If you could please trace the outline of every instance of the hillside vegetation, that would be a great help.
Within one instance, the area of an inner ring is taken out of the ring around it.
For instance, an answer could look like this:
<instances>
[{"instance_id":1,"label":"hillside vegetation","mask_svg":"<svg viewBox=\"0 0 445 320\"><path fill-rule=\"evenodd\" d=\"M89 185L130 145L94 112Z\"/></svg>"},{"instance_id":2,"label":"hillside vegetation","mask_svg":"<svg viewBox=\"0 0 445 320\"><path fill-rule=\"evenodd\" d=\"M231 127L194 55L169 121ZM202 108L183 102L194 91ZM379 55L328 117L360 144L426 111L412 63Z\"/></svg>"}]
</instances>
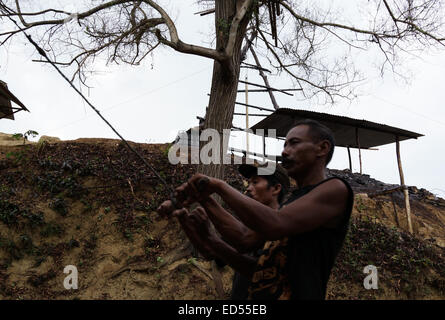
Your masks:
<instances>
[{"instance_id":1,"label":"hillside vegetation","mask_svg":"<svg viewBox=\"0 0 445 320\"><path fill-rule=\"evenodd\" d=\"M145 166L117 140L103 139L81 139L74 141L44 142L22 146L0 146L0 299L217 299L211 264L195 255L176 221L161 219L154 210L168 195L164 187ZM415 236L407 234L401 194L371 198L367 194L389 186L365 176L342 171L330 170L329 175L339 175L349 180L357 194L348 237L336 264L329 285L327 299L445 299L445 201L432 195L425 190L410 189ZM167 158L168 144L137 144L132 144L172 186L180 184L197 169L191 165L170 165ZM367 290L363 288L364 267L371 264L377 267L379 274L379 289ZM63 271L66 265L75 265L79 272L79 290L66 290L62 284L66 275ZM245 185L235 166L228 166L225 179L233 186L242 191ZM220 269L224 286L225 298L229 297L233 272L228 266Z\"/></svg>"}]
</instances>

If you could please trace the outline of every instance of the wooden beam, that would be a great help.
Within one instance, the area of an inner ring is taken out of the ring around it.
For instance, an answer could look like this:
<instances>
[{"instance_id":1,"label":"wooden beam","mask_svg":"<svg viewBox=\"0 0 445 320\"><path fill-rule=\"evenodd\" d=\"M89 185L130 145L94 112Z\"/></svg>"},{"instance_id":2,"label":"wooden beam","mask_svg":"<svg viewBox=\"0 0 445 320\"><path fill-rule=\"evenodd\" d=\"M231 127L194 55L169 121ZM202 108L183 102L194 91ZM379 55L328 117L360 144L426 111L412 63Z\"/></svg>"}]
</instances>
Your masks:
<instances>
[{"instance_id":1,"label":"wooden beam","mask_svg":"<svg viewBox=\"0 0 445 320\"><path fill-rule=\"evenodd\" d=\"M246 130L242 128L234 126L232 126L231 130L240 131L241 131L245 132Z\"/></svg>"},{"instance_id":2,"label":"wooden beam","mask_svg":"<svg viewBox=\"0 0 445 320\"><path fill-rule=\"evenodd\" d=\"M358 129L357 126L355 131L356 137L356 143L358 147L359 155L360 172L361 175L362 173L362 162L361 153L360 142Z\"/></svg>"},{"instance_id":3,"label":"wooden beam","mask_svg":"<svg viewBox=\"0 0 445 320\"><path fill-rule=\"evenodd\" d=\"M232 126L231 130L236 131L241 131L245 132L245 129L234 126ZM275 139L284 141L286 140L285 138L277 137L273 138Z\"/></svg>"},{"instance_id":4,"label":"wooden beam","mask_svg":"<svg viewBox=\"0 0 445 320\"><path fill-rule=\"evenodd\" d=\"M245 96L246 105L245 109L246 115L245 114L246 126L246 150L249 151L249 134L247 130L249 129L249 122L248 103L248 92L249 94L248 85L247 83L248 77L246 73Z\"/></svg>"},{"instance_id":5,"label":"wooden beam","mask_svg":"<svg viewBox=\"0 0 445 320\"><path fill-rule=\"evenodd\" d=\"M262 88L269 89L274 89L274 91L278 91L287 95L292 96L293 96L293 95L286 92L280 89L273 88L262 85L261 85L254 83L248 82L247 84ZM245 81L239 80L240 83L246 83ZM297 89L296 90L300 91L303 89Z\"/></svg>"},{"instance_id":6,"label":"wooden beam","mask_svg":"<svg viewBox=\"0 0 445 320\"><path fill-rule=\"evenodd\" d=\"M210 14L215 13L216 9L214 8L212 9L210 9L194 13L195 15L199 14L200 16L204 16Z\"/></svg>"},{"instance_id":7,"label":"wooden beam","mask_svg":"<svg viewBox=\"0 0 445 320\"><path fill-rule=\"evenodd\" d=\"M16 110L10 113L6 114L0 113L0 119L7 118L11 120L14 120L14 114L23 110L24 109L16 109ZM26 111L30 112L27 110L26 110ZM12 115L12 119L11 117Z\"/></svg>"},{"instance_id":8,"label":"wooden beam","mask_svg":"<svg viewBox=\"0 0 445 320\"><path fill-rule=\"evenodd\" d=\"M253 40L257 37L257 31L255 28L254 30L251 34L249 40L246 36L246 41L247 39L245 46L242 48L240 58L241 56L241 63L245 63L245 64L249 65L243 61L247 58L247 52L252 45L253 44ZM252 65L250 65L250 66L254 66Z\"/></svg>"},{"instance_id":9,"label":"wooden beam","mask_svg":"<svg viewBox=\"0 0 445 320\"><path fill-rule=\"evenodd\" d=\"M273 105L276 110L280 108L279 107L271 88L270 87L267 76L265 75L261 69L262 67L258 58L255 51L251 45L250 50L251 52L253 57L259 69L259 73L263 80L269 94L271 101ZM282 92L285 92L283 89Z\"/></svg>"},{"instance_id":10,"label":"wooden beam","mask_svg":"<svg viewBox=\"0 0 445 320\"><path fill-rule=\"evenodd\" d=\"M261 92L278 91L285 91L283 92L292 91L300 91L300 89L282 89L278 90L274 89L267 90L269 89L251 89L253 90L249 90L249 92ZM240 92L245 92L245 90L238 90L237 92L242 93Z\"/></svg>"},{"instance_id":11,"label":"wooden beam","mask_svg":"<svg viewBox=\"0 0 445 320\"><path fill-rule=\"evenodd\" d=\"M380 149L378 148L370 147L368 148L361 146L360 145L361 150L366 150L377 151ZM347 148L349 147L351 149L357 149L359 148L354 146L348 145L343 145L337 144L336 147L342 147Z\"/></svg>"},{"instance_id":12,"label":"wooden beam","mask_svg":"<svg viewBox=\"0 0 445 320\"><path fill-rule=\"evenodd\" d=\"M411 219L411 211L410 206L408 189L406 185L405 186L404 176L403 172L401 159L400 154L400 145L399 136L396 136L396 149L397 159L399 171L401 186L403 189L405 201L405 207L407 216L409 232L413 235L413 229Z\"/></svg>"},{"instance_id":13,"label":"wooden beam","mask_svg":"<svg viewBox=\"0 0 445 320\"><path fill-rule=\"evenodd\" d=\"M347 147L348 154L349 164L349 168L352 174L352 163L351 156L350 147Z\"/></svg>"},{"instance_id":14,"label":"wooden beam","mask_svg":"<svg viewBox=\"0 0 445 320\"><path fill-rule=\"evenodd\" d=\"M263 147L264 162L266 158L266 146L265 135L265 131L262 137Z\"/></svg>"},{"instance_id":15,"label":"wooden beam","mask_svg":"<svg viewBox=\"0 0 445 320\"><path fill-rule=\"evenodd\" d=\"M249 69L258 70L258 68L250 66L244 65L245 66L241 65L240 68L244 68ZM263 71L268 71L266 70L265 70Z\"/></svg>"},{"instance_id":16,"label":"wooden beam","mask_svg":"<svg viewBox=\"0 0 445 320\"><path fill-rule=\"evenodd\" d=\"M0 97L2 97L8 101L10 106L12 106L11 103L11 101L18 105L24 110L29 112L29 111L21 101L8 89L7 83L4 82L0 80Z\"/></svg>"},{"instance_id":17,"label":"wooden beam","mask_svg":"<svg viewBox=\"0 0 445 320\"><path fill-rule=\"evenodd\" d=\"M271 73L271 71L262 67L261 68L256 65L251 64L244 62L241 63L245 65L244 66L242 65L239 67L244 68L250 68L258 70L261 70L266 72Z\"/></svg>"},{"instance_id":18,"label":"wooden beam","mask_svg":"<svg viewBox=\"0 0 445 320\"><path fill-rule=\"evenodd\" d=\"M266 117L269 115L263 114L253 114L249 113L249 117L252 116L261 116ZM233 115L245 116L247 114L243 113L233 113Z\"/></svg>"},{"instance_id":19,"label":"wooden beam","mask_svg":"<svg viewBox=\"0 0 445 320\"><path fill-rule=\"evenodd\" d=\"M264 155L260 153L260 154L253 152L248 151L240 149L229 147L228 150L230 152L236 152L243 153L244 155L248 154L249 155L257 156L258 157L263 157ZM265 155L265 156L268 161L272 157L278 160L279 161L281 161L282 157L283 156L277 155Z\"/></svg>"},{"instance_id":20,"label":"wooden beam","mask_svg":"<svg viewBox=\"0 0 445 320\"><path fill-rule=\"evenodd\" d=\"M247 107L258 109L262 111L266 111L275 112L276 110L260 107L251 105L247 105L243 103L239 102L235 102L235 105L245 106L249 106ZM210 96L210 94L207 94L207 96Z\"/></svg>"},{"instance_id":21,"label":"wooden beam","mask_svg":"<svg viewBox=\"0 0 445 320\"><path fill-rule=\"evenodd\" d=\"M260 110L274 112L275 110L270 109L256 106L244 104L245 103L235 102L236 105L246 106L251 108L255 108Z\"/></svg>"}]
</instances>

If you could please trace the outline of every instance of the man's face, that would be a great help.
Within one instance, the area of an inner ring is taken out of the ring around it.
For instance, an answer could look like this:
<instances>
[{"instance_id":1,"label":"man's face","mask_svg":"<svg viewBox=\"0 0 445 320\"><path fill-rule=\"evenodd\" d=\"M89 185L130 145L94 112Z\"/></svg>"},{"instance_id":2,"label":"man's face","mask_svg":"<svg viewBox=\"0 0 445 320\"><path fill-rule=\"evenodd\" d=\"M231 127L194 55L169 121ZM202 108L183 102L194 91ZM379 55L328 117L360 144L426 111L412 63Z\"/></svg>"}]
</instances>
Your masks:
<instances>
[{"instance_id":1,"label":"man's face","mask_svg":"<svg viewBox=\"0 0 445 320\"><path fill-rule=\"evenodd\" d=\"M287 171L289 175L295 178L312 166L319 156L321 150L319 144L314 142L312 137L309 131L310 127L306 125L300 125L290 130L287 135L282 153L283 159L282 165Z\"/></svg>"},{"instance_id":2,"label":"man's face","mask_svg":"<svg viewBox=\"0 0 445 320\"><path fill-rule=\"evenodd\" d=\"M266 205L272 202L278 196L273 194L276 188L272 187L268 188L268 181L260 176L252 176L249 180L249 184L247 190L247 195L252 198Z\"/></svg>"}]
</instances>

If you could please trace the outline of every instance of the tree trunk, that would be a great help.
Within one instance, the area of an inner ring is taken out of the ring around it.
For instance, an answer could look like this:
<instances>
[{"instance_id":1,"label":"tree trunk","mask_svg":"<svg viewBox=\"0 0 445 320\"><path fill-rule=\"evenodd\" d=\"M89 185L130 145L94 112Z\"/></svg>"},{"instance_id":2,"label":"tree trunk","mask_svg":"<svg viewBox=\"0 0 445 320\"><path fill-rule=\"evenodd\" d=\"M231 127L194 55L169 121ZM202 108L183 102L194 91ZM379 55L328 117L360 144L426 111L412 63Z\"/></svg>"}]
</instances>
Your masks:
<instances>
[{"instance_id":1,"label":"tree trunk","mask_svg":"<svg viewBox=\"0 0 445 320\"><path fill-rule=\"evenodd\" d=\"M223 129L231 129L232 125L233 115L237 92L241 58L241 48L246 32L247 25L250 18L248 13L239 26L233 57L223 64L216 61L214 63L211 89L209 103L206 113L204 129L212 128L218 131L220 136L220 153L221 157L219 163L206 165L202 164L198 165L198 172L220 179L224 179L223 150L227 150L223 145ZM215 2L215 23L217 40L216 42L217 50L224 51L227 43L231 22L237 11L237 6L243 1L229 0L220 0ZM201 142L201 148L206 142Z\"/></svg>"},{"instance_id":2,"label":"tree trunk","mask_svg":"<svg viewBox=\"0 0 445 320\"><path fill-rule=\"evenodd\" d=\"M198 172L215 178L224 179L224 168L223 159L225 155L223 151L228 149L223 144L223 129L231 129L234 109L237 92L241 58L241 46L246 33L246 29L249 19L248 14L240 23L234 49L234 53L232 57L224 63L214 62L212 82L209 103L206 113L204 129L214 129L219 132L220 150L220 158L217 164L212 163L207 165L201 164L198 167ZM217 41L217 50L224 52L228 39L230 24L237 11L237 6L243 1L235 0L215 0L215 22ZM223 287L222 277L215 261L212 261L212 276L213 276L216 290L220 299L226 298ZM200 150L206 142L205 141L200 144ZM219 197L215 200L221 201Z\"/></svg>"}]
</instances>

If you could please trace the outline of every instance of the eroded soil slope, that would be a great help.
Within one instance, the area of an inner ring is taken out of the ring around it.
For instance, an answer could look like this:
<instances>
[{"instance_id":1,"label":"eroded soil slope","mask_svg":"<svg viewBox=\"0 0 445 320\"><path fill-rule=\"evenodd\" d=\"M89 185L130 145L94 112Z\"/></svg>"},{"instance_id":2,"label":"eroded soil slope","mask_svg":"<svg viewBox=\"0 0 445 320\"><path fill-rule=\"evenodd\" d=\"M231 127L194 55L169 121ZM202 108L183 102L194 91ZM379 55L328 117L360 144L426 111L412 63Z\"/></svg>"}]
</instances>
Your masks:
<instances>
[{"instance_id":1,"label":"eroded soil slope","mask_svg":"<svg viewBox=\"0 0 445 320\"><path fill-rule=\"evenodd\" d=\"M193 254L184 234L175 220L161 219L154 210L160 202L168 198L168 193L150 171L117 140L101 139L80 139L53 143L44 143L22 146L0 146L0 299L215 299L220 297L215 290L214 275L210 263ZM341 171L329 171L349 179L357 193L351 226L345 246L337 261L329 286L328 299L405 299L445 299L444 212L444 201L433 196L425 190L410 189L415 229L415 236L405 233L406 225L401 194L371 198L365 195L390 186L377 181L374 187L368 177ZM133 144L170 184L179 185L197 169L191 165L170 165L167 159L168 145ZM379 289L370 291L363 288L363 268L370 264L377 266L379 273ZM75 265L79 272L79 290L65 290L62 284L66 275L63 271L66 265ZM244 184L234 165L226 169L226 179L233 187L243 190ZM222 277L224 293L222 299L229 296L233 271L227 266L219 270Z\"/></svg>"}]
</instances>

